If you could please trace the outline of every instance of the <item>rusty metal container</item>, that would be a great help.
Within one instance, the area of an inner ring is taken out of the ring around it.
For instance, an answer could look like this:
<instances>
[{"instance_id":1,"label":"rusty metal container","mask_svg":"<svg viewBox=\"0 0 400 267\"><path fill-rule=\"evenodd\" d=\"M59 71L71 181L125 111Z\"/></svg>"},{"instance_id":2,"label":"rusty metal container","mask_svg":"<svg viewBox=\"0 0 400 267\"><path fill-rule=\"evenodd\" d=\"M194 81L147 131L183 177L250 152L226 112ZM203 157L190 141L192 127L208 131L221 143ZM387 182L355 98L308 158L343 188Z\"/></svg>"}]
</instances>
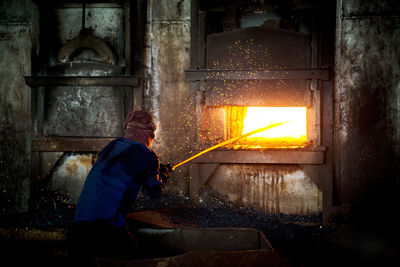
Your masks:
<instances>
[{"instance_id":1,"label":"rusty metal container","mask_svg":"<svg viewBox=\"0 0 400 267\"><path fill-rule=\"evenodd\" d=\"M155 246L160 247L162 251L158 252L166 256L176 255L196 250L216 250L231 251L254 250L258 250L262 249L267 250L273 250L271 245L263 233L255 229L243 228L212 228L178 229L160 229L142 228L133 231L133 235L139 244L150 249Z\"/></svg>"},{"instance_id":2,"label":"rusty metal container","mask_svg":"<svg viewBox=\"0 0 400 267\"><path fill-rule=\"evenodd\" d=\"M171 229L137 228L131 230L140 246L139 251L132 252L140 257L130 260L125 260L106 258L90 258L86 263L92 266L175 266L230 266L290 266L290 262L275 251L263 233L255 229L245 228L197 228L185 229L177 228ZM37 262L41 264L49 262L63 264L68 263L67 250L66 252L67 241L65 233L62 229L55 231L44 231L36 229L0 229L0 246L10 259L23 263ZM23 253L24 258L17 257Z\"/></svg>"},{"instance_id":3,"label":"rusty metal container","mask_svg":"<svg viewBox=\"0 0 400 267\"><path fill-rule=\"evenodd\" d=\"M289 262L279 254L275 252L271 245L263 233L255 229L243 228L218 228L170 229L139 228L132 231L137 241L143 249L143 253L140 260L93 259L93 263L99 266L231 266L289 266Z\"/></svg>"}]
</instances>

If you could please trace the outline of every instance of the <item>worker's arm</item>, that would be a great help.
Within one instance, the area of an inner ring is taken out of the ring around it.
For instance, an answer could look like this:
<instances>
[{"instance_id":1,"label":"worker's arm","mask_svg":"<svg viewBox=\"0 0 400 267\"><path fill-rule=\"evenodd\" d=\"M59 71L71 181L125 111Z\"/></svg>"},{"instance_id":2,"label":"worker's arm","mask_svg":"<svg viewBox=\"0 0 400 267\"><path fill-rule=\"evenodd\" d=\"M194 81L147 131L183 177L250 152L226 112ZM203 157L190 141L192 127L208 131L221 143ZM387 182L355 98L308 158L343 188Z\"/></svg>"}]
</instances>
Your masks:
<instances>
[{"instance_id":1,"label":"worker's arm","mask_svg":"<svg viewBox=\"0 0 400 267\"><path fill-rule=\"evenodd\" d=\"M159 170L161 178L166 181L168 180L172 171L172 168L170 164L160 164L160 166Z\"/></svg>"},{"instance_id":2,"label":"worker's arm","mask_svg":"<svg viewBox=\"0 0 400 267\"><path fill-rule=\"evenodd\" d=\"M148 177L146 181L143 185L143 189L149 194L151 198L160 198L162 192L163 192L165 184L167 183L168 178L169 177L164 174L166 173L160 173L160 172L159 168L158 168L154 170L154 173L149 176Z\"/></svg>"}]
</instances>

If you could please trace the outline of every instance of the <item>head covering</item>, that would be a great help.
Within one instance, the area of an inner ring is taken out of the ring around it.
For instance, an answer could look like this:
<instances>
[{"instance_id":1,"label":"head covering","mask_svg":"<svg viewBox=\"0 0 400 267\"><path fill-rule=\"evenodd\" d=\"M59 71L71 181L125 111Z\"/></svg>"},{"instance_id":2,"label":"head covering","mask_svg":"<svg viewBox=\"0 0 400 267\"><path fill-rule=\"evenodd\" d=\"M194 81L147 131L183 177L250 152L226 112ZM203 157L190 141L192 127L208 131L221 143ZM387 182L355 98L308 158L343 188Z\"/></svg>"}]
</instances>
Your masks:
<instances>
[{"instance_id":1,"label":"head covering","mask_svg":"<svg viewBox=\"0 0 400 267\"><path fill-rule=\"evenodd\" d=\"M145 111L140 110L136 110L129 113L124 122L124 128L125 132L124 137L131 140L141 143L149 147L151 144L155 136L156 124L155 124L153 116L149 113Z\"/></svg>"}]
</instances>

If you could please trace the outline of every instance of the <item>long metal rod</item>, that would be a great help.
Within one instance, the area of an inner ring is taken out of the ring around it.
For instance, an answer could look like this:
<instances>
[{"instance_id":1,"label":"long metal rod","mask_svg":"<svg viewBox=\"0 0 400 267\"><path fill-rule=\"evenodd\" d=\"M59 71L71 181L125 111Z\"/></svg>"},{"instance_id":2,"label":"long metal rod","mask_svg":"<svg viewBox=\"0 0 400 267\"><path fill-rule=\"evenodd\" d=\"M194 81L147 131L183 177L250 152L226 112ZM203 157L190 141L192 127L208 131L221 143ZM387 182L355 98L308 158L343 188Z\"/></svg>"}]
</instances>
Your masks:
<instances>
[{"instance_id":1,"label":"long metal rod","mask_svg":"<svg viewBox=\"0 0 400 267\"><path fill-rule=\"evenodd\" d=\"M257 129L245 134L228 140L206 149L183 161L173 166L172 169L173 170L178 167L204 154L217 148L222 147L229 144L237 141L241 139L257 133L262 132L281 125L286 123L289 121L281 121L283 122L274 123L264 127Z\"/></svg>"}]
</instances>

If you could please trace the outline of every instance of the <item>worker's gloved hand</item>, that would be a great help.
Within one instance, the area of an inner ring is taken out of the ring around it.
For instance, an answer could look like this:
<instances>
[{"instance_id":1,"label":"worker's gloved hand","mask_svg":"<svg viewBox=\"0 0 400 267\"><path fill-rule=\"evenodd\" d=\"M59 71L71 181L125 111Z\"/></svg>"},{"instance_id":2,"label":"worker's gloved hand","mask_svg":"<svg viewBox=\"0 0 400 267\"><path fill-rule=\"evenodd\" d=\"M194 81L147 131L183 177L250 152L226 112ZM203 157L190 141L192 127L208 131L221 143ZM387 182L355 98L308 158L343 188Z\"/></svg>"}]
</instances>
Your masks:
<instances>
[{"instance_id":1,"label":"worker's gloved hand","mask_svg":"<svg viewBox=\"0 0 400 267\"><path fill-rule=\"evenodd\" d=\"M167 179L169 178L172 171L172 168L170 164L160 164L160 174L163 176Z\"/></svg>"}]
</instances>

